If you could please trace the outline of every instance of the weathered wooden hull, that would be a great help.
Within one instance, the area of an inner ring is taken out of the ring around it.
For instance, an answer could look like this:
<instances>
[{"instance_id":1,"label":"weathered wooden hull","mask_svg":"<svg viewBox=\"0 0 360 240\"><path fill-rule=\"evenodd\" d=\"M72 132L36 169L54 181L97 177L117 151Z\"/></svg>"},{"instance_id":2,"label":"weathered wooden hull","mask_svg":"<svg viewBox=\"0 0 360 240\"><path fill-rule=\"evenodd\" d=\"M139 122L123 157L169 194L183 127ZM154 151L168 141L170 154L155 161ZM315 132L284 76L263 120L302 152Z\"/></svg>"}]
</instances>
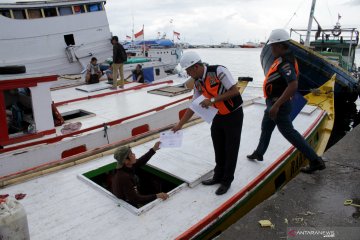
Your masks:
<instances>
[{"instance_id":1,"label":"weathered wooden hull","mask_svg":"<svg viewBox=\"0 0 360 240\"><path fill-rule=\"evenodd\" d=\"M344 98L347 100L357 100L357 92L358 82L351 74L351 73L335 65L330 62L320 54L292 40L290 42L290 49L295 55L299 65L300 74L299 79L299 91L304 95L308 93L311 89L315 89L324 84L336 73L335 98ZM275 58L272 55L270 45L265 45L261 53L261 63L265 74L267 73Z\"/></svg>"}]
</instances>

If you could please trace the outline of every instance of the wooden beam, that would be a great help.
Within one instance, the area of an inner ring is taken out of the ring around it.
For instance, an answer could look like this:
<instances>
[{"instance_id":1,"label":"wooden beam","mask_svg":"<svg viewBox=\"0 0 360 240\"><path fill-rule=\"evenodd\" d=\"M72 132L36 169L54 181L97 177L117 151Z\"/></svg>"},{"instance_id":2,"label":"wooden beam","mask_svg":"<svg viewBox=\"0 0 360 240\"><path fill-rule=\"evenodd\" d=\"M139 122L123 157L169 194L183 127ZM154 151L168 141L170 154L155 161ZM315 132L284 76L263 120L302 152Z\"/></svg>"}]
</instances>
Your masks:
<instances>
[{"instance_id":1,"label":"wooden beam","mask_svg":"<svg viewBox=\"0 0 360 240\"><path fill-rule=\"evenodd\" d=\"M43 8L41 8L42 19L43 18L45 18L45 13Z\"/></svg>"},{"instance_id":2,"label":"wooden beam","mask_svg":"<svg viewBox=\"0 0 360 240\"><path fill-rule=\"evenodd\" d=\"M10 9L10 15L13 20L14 18L14 16L13 11L14 10Z\"/></svg>"},{"instance_id":3,"label":"wooden beam","mask_svg":"<svg viewBox=\"0 0 360 240\"><path fill-rule=\"evenodd\" d=\"M29 17L28 10L29 9L24 9L26 17L26 19L31 19Z\"/></svg>"},{"instance_id":4,"label":"wooden beam","mask_svg":"<svg viewBox=\"0 0 360 240\"><path fill-rule=\"evenodd\" d=\"M4 92L2 91L0 91L0 144L1 144L9 139L8 134L8 129L6 115L6 110L5 103Z\"/></svg>"}]
</instances>

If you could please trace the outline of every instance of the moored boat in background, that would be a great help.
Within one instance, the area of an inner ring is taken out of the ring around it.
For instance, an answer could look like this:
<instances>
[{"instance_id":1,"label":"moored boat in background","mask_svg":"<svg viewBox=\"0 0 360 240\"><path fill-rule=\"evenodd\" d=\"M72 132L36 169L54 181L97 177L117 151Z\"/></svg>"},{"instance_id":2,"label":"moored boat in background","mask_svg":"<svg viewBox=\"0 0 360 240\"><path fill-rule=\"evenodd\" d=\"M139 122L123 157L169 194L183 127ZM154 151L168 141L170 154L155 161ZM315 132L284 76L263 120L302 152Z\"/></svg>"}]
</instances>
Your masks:
<instances>
[{"instance_id":1,"label":"moored boat in background","mask_svg":"<svg viewBox=\"0 0 360 240\"><path fill-rule=\"evenodd\" d=\"M304 45L293 40L291 40L289 45L290 49L294 54L298 62L300 71L299 82L299 92L304 95L328 81L330 77L336 74L335 93L335 100L339 101L343 100L353 102L357 100L359 92L359 79L356 78L355 50L359 40L358 36L358 32L355 28L342 30L336 39L329 39L329 36L326 34L327 30L323 30L326 37L319 40L310 41L310 47L304 46ZM270 46L266 44L261 53L261 63L265 74L267 73L274 60L272 55ZM299 32L302 30L290 30L293 32ZM341 35L348 33L346 37Z\"/></svg>"},{"instance_id":2,"label":"moored boat in background","mask_svg":"<svg viewBox=\"0 0 360 240\"><path fill-rule=\"evenodd\" d=\"M60 0L38 1L30 1L24 2L13 0L7 0L0 3L0 24L2 28L0 34L0 44L7 47L0 48L0 67L15 65L25 65L28 74L54 74L58 75L71 74L79 74L83 72L92 57L97 57L99 64L112 56L112 46L110 42L111 34L105 8L107 0L76 0L64 1ZM136 49L129 53L129 58L146 58L149 60L143 63L144 67L162 67L167 71L173 70L178 63L182 51L173 44L161 48L148 46L144 49ZM125 72L133 70L129 64L124 65Z\"/></svg>"}]
</instances>

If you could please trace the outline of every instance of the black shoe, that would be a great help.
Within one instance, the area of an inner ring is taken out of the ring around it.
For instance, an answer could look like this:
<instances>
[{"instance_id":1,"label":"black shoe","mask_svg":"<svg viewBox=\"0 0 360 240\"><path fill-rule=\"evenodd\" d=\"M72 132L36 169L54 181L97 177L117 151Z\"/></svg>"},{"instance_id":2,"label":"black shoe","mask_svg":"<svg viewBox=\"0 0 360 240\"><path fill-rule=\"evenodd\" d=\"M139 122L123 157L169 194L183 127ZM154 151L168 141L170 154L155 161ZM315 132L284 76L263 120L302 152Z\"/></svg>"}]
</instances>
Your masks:
<instances>
[{"instance_id":1,"label":"black shoe","mask_svg":"<svg viewBox=\"0 0 360 240\"><path fill-rule=\"evenodd\" d=\"M259 155L255 150L251 155L247 155L247 158L251 160L254 160L263 161L263 156Z\"/></svg>"},{"instance_id":2,"label":"black shoe","mask_svg":"<svg viewBox=\"0 0 360 240\"><path fill-rule=\"evenodd\" d=\"M214 185L220 183L220 181L212 178L213 179L210 179L202 181L202 184L207 186Z\"/></svg>"},{"instance_id":3,"label":"black shoe","mask_svg":"<svg viewBox=\"0 0 360 240\"><path fill-rule=\"evenodd\" d=\"M301 169L301 172L309 174L313 173L313 172L318 170L322 170L326 168L324 161L320 158L319 160L314 163L311 163L307 166Z\"/></svg>"},{"instance_id":4,"label":"black shoe","mask_svg":"<svg viewBox=\"0 0 360 240\"><path fill-rule=\"evenodd\" d=\"M216 190L215 194L218 195L222 195L226 193L230 187L231 186L226 186L222 184L221 184L219 188Z\"/></svg>"}]
</instances>

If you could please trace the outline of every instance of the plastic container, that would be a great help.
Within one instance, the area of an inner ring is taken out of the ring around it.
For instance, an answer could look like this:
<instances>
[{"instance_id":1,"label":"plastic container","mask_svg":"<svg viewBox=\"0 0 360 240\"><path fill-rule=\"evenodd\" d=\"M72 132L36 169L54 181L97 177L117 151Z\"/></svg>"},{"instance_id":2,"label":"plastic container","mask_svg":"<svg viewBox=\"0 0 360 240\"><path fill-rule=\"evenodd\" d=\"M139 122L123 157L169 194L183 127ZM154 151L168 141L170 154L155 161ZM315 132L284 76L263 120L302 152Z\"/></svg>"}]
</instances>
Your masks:
<instances>
[{"instance_id":1,"label":"plastic container","mask_svg":"<svg viewBox=\"0 0 360 240\"><path fill-rule=\"evenodd\" d=\"M26 240L30 239L26 212L22 205L16 200L8 197L3 203L0 203L0 240Z\"/></svg>"}]
</instances>

